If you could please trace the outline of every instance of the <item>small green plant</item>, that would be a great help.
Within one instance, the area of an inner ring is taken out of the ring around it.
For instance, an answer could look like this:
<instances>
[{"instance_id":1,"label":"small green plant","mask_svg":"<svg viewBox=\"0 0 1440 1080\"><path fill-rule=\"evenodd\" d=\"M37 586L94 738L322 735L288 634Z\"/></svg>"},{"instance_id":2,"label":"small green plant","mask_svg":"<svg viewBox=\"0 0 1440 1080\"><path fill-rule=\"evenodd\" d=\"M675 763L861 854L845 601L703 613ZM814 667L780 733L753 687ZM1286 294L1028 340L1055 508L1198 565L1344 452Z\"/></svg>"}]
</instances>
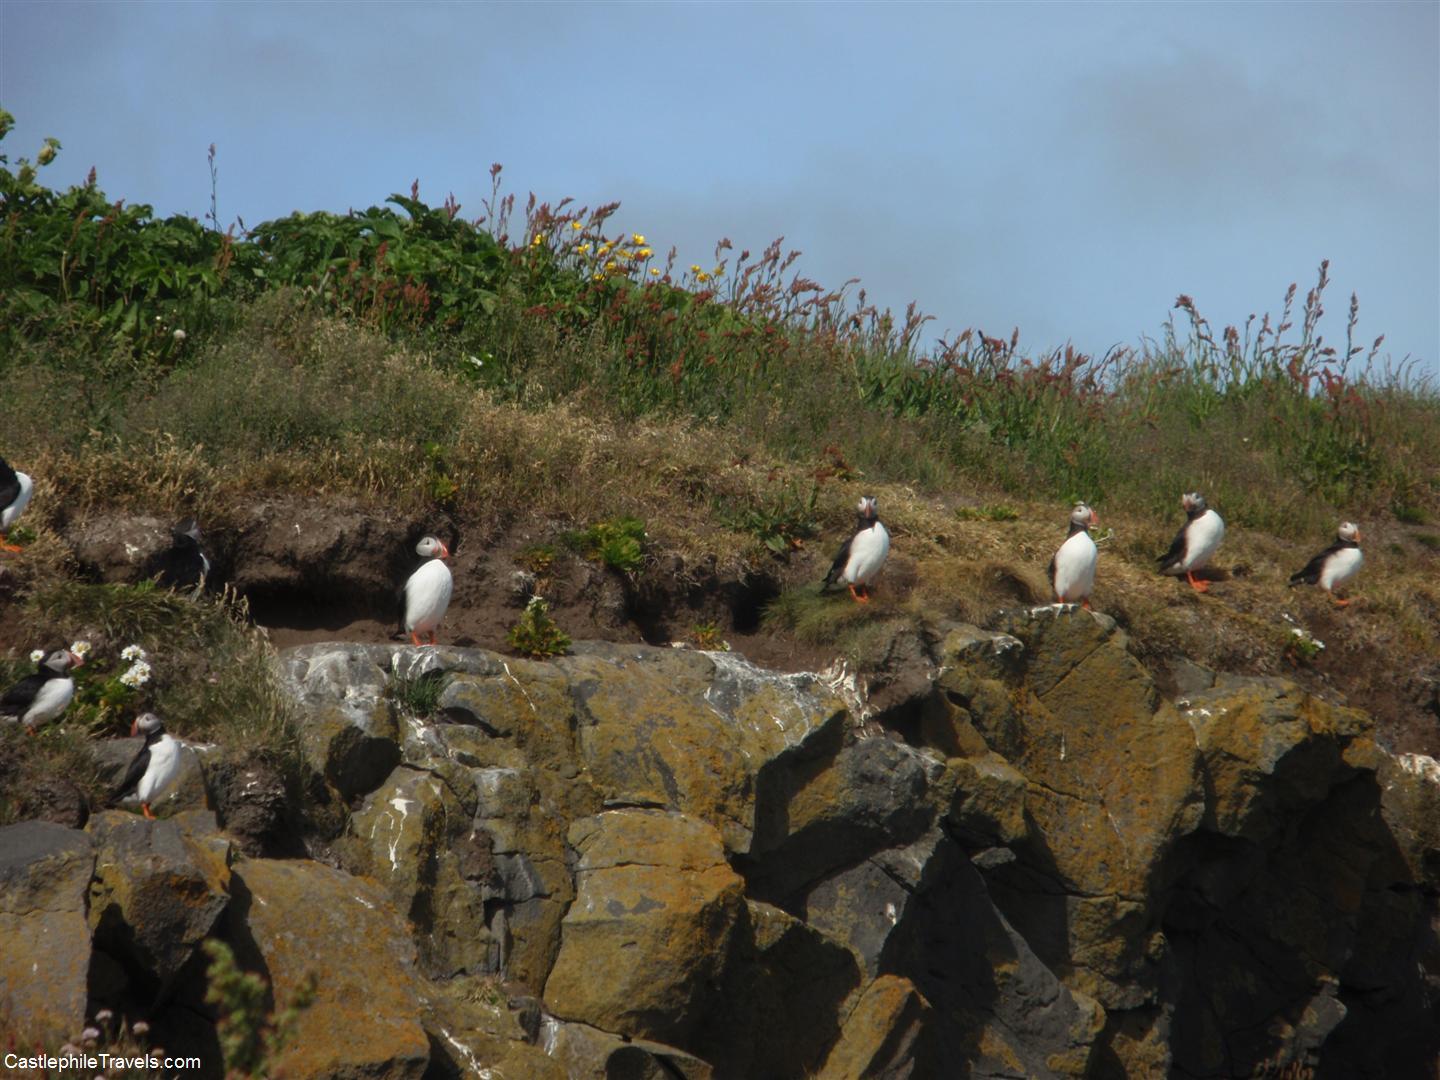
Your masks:
<instances>
[{"instance_id":1,"label":"small green plant","mask_svg":"<svg viewBox=\"0 0 1440 1080\"><path fill-rule=\"evenodd\" d=\"M730 645L723 637L723 631L719 625L713 621L697 624L692 631L692 636L698 648L708 651L730 651Z\"/></svg>"},{"instance_id":2,"label":"small green plant","mask_svg":"<svg viewBox=\"0 0 1440 1080\"><path fill-rule=\"evenodd\" d=\"M645 524L637 518L627 516L593 525L586 529L567 533L564 538L566 543L586 557L595 559L622 573L633 573L643 565L643 545L646 539Z\"/></svg>"},{"instance_id":3,"label":"small green plant","mask_svg":"<svg viewBox=\"0 0 1440 1080\"><path fill-rule=\"evenodd\" d=\"M434 715L439 710L439 701L446 684L445 673L437 670L425 672L414 676L396 675L388 685L388 696L404 711L417 719L424 719Z\"/></svg>"},{"instance_id":4,"label":"small green plant","mask_svg":"<svg viewBox=\"0 0 1440 1080\"><path fill-rule=\"evenodd\" d=\"M1297 664L1309 664L1314 662L1325 648L1325 644L1301 627L1292 627L1290 633L1290 639L1287 644L1286 655L1293 662Z\"/></svg>"},{"instance_id":5,"label":"small green plant","mask_svg":"<svg viewBox=\"0 0 1440 1080\"><path fill-rule=\"evenodd\" d=\"M37 535L33 529L23 525L12 528L6 538L10 543L22 547L29 545L37 539Z\"/></svg>"},{"instance_id":6,"label":"small green plant","mask_svg":"<svg viewBox=\"0 0 1440 1080\"><path fill-rule=\"evenodd\" d=\"M433 501L439 506L446 508L454 508L461 487L453 477L444 456L443 446L433 441L426 444L425 455L429 471L429 493Z\"/></svg>"},{"instance_id":7,"label":"small green plant","mask_svg":"<svg viewBox=\"0 0 1440 1080\"><path fill-rule=\"evenodd\" d=\"M288 1004L280 1011L267 1014L264 1005L269 989L264 978L240 968L230 947L220 940L210 939L202 944L208 958L206 1002L215 1006L219 1013L217 1028L227 1077L267 1077L273 1075L276 1060L293 1036L301 1014L314 1002L317 988L315 975L309 975L296 990Z\"/></svg>"},{"instance_id":8,"label":"small green plant","mask_svg":"<svg viewBox=\"0 0 1440 1080\"><path fill-rule=\"evenodd\" d=\"M976 507L961 507L956 510L956 515L960 520L1001 522L1018 520L1020 515L1017 511L1008 506L998 504Z\"/></svg>"},{"instance_id":9,"label":"small green plant","mask_svg":"<svg viewBox=\"0 0 1440 1080\"><path fill-rule=\"evenodd\" d=\"M740 504L720 508L720 519L732 528L750 533L773 553L779 555L801 546L802 541L816 535L818 531L816 512L819 488L814 483L806 496L798 486L786 480L779 487L757 494Z\"/></svg>"},{"instance_id":10,"label":"small green plant","mask_svg":"<svg viewBox=\"0 0 1440 1080\"><path fill-rule=\"evenodd\" d=\"M507 639L512 648L520 654L538 659L542 659L565 654L570 649L571 640L549 615L549 605L542 597L534 596L530 600L520 618L508 633Z\"/></svg>"},{"instance_id":11,"label":"small green plant","mask_svg":"<svg viewBox=\"0 0 1440 1080\"><path fill-rule=\"evenodd\" d=\"M546 577L551 571L558 556L558 551L553 545L544 544L529 546L517 554L516 561L520 566L539 577Z\"/></svg>"}]
</instances>

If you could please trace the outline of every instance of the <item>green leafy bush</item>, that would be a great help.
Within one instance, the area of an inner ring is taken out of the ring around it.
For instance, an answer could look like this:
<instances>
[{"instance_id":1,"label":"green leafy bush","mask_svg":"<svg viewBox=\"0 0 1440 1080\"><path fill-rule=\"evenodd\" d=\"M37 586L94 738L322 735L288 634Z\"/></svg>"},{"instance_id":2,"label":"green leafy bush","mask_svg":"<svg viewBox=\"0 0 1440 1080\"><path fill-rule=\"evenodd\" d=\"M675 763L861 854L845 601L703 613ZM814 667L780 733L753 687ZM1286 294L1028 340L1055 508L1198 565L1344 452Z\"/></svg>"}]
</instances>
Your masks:
<instances>
[{"instance_id":1,"label":"green leafy bush","mask_svg":"<svg viewBox=\"0 0 1440 1080\"><path fill-rule=\"evenodd\" d=\"M520 654L538 659L542 659L565 654L570 649L571 639L558 626L550 616L548 603L538 595L531 598L520 618L508 633L507 639L511 647Z\"/></svg>"}]
</instances>

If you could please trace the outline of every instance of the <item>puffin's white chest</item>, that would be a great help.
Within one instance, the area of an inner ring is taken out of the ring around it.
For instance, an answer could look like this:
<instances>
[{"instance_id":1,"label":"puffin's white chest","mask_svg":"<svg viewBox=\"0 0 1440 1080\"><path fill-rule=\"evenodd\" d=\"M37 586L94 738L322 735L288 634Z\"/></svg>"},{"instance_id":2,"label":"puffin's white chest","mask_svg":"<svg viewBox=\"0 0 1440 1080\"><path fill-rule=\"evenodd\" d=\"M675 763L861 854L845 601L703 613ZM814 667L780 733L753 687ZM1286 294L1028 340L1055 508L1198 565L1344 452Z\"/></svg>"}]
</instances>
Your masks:
<instances>
[{"instance_id":1,"label":"puffin's white chest","mask_svg":"<svg viewBox=\"0 0 1440 1080\"><path fill-rule=\"evenodd\" d=\"M1055 576L1053 587L1058 600L1067 604L1087 600L1093 591L1098 555L1098 549L1088 531L1080 531L1068 538L1060 547L1055 557Z\"/></svg>"},{"instance_id":2,"label":"puffin's white chest","mask_svg":"<svg viewBox=\"0 0 1440 1080\"><path fill-rule=\"evenodd\" d=\"M0 531L8 530L24 510L28 504L33 493L33 484L30 477L22 472L17 472L16 477L19 484L19 491L14 501L8 506L0 510Z\"/></svg>"},{"instance_id":3,"label":"puffin's white chest","mask_svg":"<svg viewBox=\"0 0 1440 1080\"><path fill-rule=\"evenodd\" d=\"M405 584L405 630L412 633L427 633L437 628L445 613L452 594L453 580L450 570L439 558L429 560L412 574Z\"/></svg>"},{"instance_id":4,"label":"puffin's white chest","mask_svg":"<svg viewBox=\"0 0 1440 1080\"><path fill-rule=\"evenodd\" d=\"M1343 548L1328 557L1324 562L1318 582L1321 588L1330 591L1354 577L1359 571L1363 563L1362 551L1358 548Z\"/></svg>"},{"instance_id":5,"label":"puffin's white chest","mask_svg":"<svg viewBox=\"0 0 1440 1080\"><path fill-rule=\"evenodd\" d=\"M1213 509L1208 509L1187 526L1185 534L1185 548L1179 568L1181 572L1197 569L1205 565L1219 547L1224 537L1225 527L1223 520Z\"/></svg>"},{"instance_id":6,"label":"puffin's white chest","mask_svg":"<svg viewBox=\"0 0 1440 1080\"><path fill-rule=\"evenodd\" d=\"M136 792L141 803L149 804L174 781L179 772L182 746L178 740L167 733L149 747L149 761L145 772L138 784Z\"/></svg>"},{"instance_id":7,"label":"puffin's white chest","mask_svg":"<svg viewBox=\"0 0 1440 1080\"><path fill-rule=\"evenodd\" d=\"M881 522L876 521L868 528L859 530L852 539L848 558L843 573L843 578L847 584L869 584L881 571L888 557L890 539L888 531Z\"/></svg>"},{"instance_id":8,"label":"puffin's white chest","mask_svg":"<svg viewBox=\"0 0 1440 1080\"><path fill-rule=\"evenodd\" d=\"M33 702L22 718L23 722L28 726L33 727L49 722L57 718L64 712L74 695L75 685L72 678L47 679L41 686Z\"/></svg>"}]
</instances>

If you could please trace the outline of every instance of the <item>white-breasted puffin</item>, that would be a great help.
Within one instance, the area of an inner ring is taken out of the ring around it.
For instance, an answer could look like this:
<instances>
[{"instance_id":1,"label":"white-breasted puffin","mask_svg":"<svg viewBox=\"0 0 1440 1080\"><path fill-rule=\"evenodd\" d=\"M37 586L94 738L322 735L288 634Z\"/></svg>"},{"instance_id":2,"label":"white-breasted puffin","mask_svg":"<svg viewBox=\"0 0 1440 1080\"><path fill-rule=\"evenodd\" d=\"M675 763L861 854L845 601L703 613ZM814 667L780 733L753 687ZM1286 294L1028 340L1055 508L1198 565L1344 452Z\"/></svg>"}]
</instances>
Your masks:
<instances>
[{"instance_id":1,"label":"white-breasted puffin","mask_svg":"<svg viewBox=\"0 0 1440 1080\"><path fill-rule=\"evenodd\" d=\"M1318 585L1329 593L1337 606L1347 606L1351 600L1334 596L1334 590L1357 575L1363 564L1363 555L1359 546L1361 538L1360 530L1354 522L1345 521L1338 526L1336 541L1309 561L1304 568L1291 576L1288 583L1291 587L1301 584Z\"/></svg>"},{"instance_id":2,"label":"white-breasted puffin","mask_svg":"<svg viewBox=\"0 0 1440 1080\"><path fill-rule=\"evenodd\" d=\"M1199 592L1208 592L1209 582L1195 578L1194 571L1206 565L1221 543L1225 533L1225 524L1218 513L1208 507L1203 496L1196 491L1182 496L1182 506L1187 515L1187 522L1177 534L1168 551L1158 559L1160 573L1170 575L1184 575L1192 588Z\"/></svg>"},{"instance_id":3,"label":"white-breasted puffin","mask_svg":"<svg viewBox=\"0 0 1440 1080\"><path fill-rule=\"evenodd\" d=\"M23 549L8 542L9 531L29 503L33 493L33 482L27 474L16 470L0 457L0 552L15 553Z\"/></svg>"},{"instance_id":4,"label":"white-breasted puffin","mask_svg":"<svg viewBox=\"0 0 1440 1080\"><path fill-rule=\"evenodd\" d=\"M192 591L201 588L210 571L210 563L201 546L201 532L195 519L187 518L175 524L171 530L172 546L156 554L147 565L147 576L156 577L160 586L185 591Z\"/></svg>"},{"instance_id":5,"label":"white-breasted puffin","mask_svg":"<svg viewBox=\"0 0 1440 1080\"><path fill-rule=\"evenodd\" d=\"M1099 549L1087 530L1098 523L1098 515L1084 502L1076 504L1071 512L1068 537L1053 556L1049 566L1050 583L1057 603L1081 603L1088 610L1092 609L1089 598L1093 590Z\"/></svg>"},{"instance_id":6,"label":"white-breasted puffin","mask_svg":"<svg viewBox=\"0 0 1440 1080\"><path fill-rule=\"evenodd\" d=\"M409 634L412 644L422 646L421 635L427 635L432 646L436 643L436 630L446 612L453 591L453 577L444 561L450 554L447 546L438 538L428 534L417 543L415 550L425 561L409 577L403 587L402 630Z\"/></svg>"},{"instance_id":7,"label":"white-breasted puffin","mask_svg":"<svg viewBox=\"0 0 1440 1080\"><path fill-rule=\"evenodd\" d=\"M52 651L38 661L37 671L11 686L0 699L0 715L12 721L21 721L32 734L39 725L55 720L63 714L73 697L76 686L70 673L73 669L83 665L83 657L63 647Z\"/></svg>"},{"instance_id":8,"label":"white-breasted puffin","mask_svg":"<svg viewBox=\"0 0 1440 1080\"><path fill-rule=\"evenodd\" d=\"M111 803L117 802L132 794L138 798L144 817L154 819L150 806L156 796L165 790L179 773L182 743L166 732L160 718L152 713L143 713L132 723L131 736L144 735L145 741L132 760L124 777L111 795Z\"/></svg>"},{"instance_id":9,"label":"white-breasted puffin","mask_svg":"<svg viewBox=\"0 0 1440 1080\"><path fill-rule=\"evenodd\" d=\"M858 518L856 527L839 551L821 587L828 587L841 581L846 583L853 598L859 602L869 602L869 585L882 570L888 557L890 546L890 534L878 518L876 497L863 495L857 505Z\"/></svg>"}]
</instances>

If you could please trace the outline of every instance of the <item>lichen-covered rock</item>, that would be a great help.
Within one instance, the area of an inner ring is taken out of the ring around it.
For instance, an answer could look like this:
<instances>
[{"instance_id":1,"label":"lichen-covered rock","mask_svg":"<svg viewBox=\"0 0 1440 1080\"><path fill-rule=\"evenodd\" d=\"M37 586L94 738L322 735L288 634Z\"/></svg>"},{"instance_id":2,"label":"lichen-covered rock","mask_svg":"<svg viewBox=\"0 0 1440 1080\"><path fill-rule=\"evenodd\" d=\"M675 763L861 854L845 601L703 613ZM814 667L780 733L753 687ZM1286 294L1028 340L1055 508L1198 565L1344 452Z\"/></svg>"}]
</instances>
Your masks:
<instances>
[{"instance_id":1,"label":"lichen-covered rock","mask_svg":"<svg viewBox=\"0 0 1440 1080\"><path fill-rule=\"evenodd\" d=\"M313 973L317 989L314 1003L301 1013L293 1039L276 1065L291 1080L406 1080L423 1076L431 1054L423 1024L414 946L404 924L378 885L313 862L254 859L235 865L232 874L232 902L227 914L225 935L234 945L241 965L268 973L275 1001L286 1004Z\"/></svg>"},{"instance_id":2,"label":"lichen-covered rock","mask_svg":"<svg viewBox=\"0 0 1440 1080\"><path fill-rule=\"evenodd\" d=\"M207 767L209 786L218 820L244 853L251 856L271 854L274 847L283 846L282 831L292 814L284 776L278 764L261 754L252 754L239 759L222 758Z\"/></svg>"},{"instance_id":3,"label":"lichen-covered rock","mask_svg":"<svg viewBox=\"0 0 1440 1080\"><path fill-rule=\"evenodd\" d=\"M383 646L349 646L317 645L289 649L280 657L279 672L281 686L301 712L301 739L308 762L347 800L374 790L400 761L400 729L386 693L387 681L384 667L393 651Z\"/></svg>"},{"instance_id":4,"label":"lichen-covered rock","mask_svg":"<svg viewBox=\"0 0 1440 1080\"><path fill-rule=\"evenodd\" d=\"M945 765L951 774L949 781L954 787L954 796L945 819L960 841L977 848L1012 844L1024 840L1029 830L1025 817L1026 797L1026 780L1023 774L1011 766L998 754L987 752L973 757L950 758Z\"/></svg>"},{"instance_id":5,"label":"lichen-covered rock","mask_svg":"<svg viewBox=\"0 0 1440 1080\"><path fill-rule=\"evenodd\" d=\"M1131 1007L1150 994L1145 949L1152 929L1151 892L1168 846L1198 826L1206 802L1194 734L1159 698L1148 676L1127 650L1113 620L1075 608L1048 607L1012 616L1007 639L946 641L946 669L936 683L955 711L956 744L973 757L995 752L1026 777L1025 809L1031 824L1027 839L1016 846L1023 857L991 874L1000 907L1026 940L1071 986L1113 1008Z\"/></svg>"},{"instance_id":6,"label":"lichen-covered rock","mask_svg":"<svg viewBox=\"0 0 1440 1080\"><path fill-rule=\"evenodd\" d=\"M401 766L368 798L364 806L351 818L344 847L347 866L380 882L416 929L422 970L432 977L445 977L464 972L479 974L501 971L501 945L486 926L485 901L499 895L490 838L473 830L454 838L447 827L452 820L465 821L462 805L435 774Z\"/></svg>"},{"instance_id":7,"label":"lichen-covered rock","mask_svg":"<svg viewBox=\"0 0 1440 1080\"><path fill-rule=\"evenodd\" d=\"M751 845L749 881L756 895L783 903L811 883L841 867L852 866L871 853L904 846L923 834L949 805L949 793L939 786L946 774L944 762L936 754L883 738L862 738L831 748L821 741L816 756L780 758L761 772L757 794L759 828Z\"/></svg>"},{"instance_id":8,"label":"lichen-covered rock","mask_svg":"<svg viewBox=\"0 0 1440 1080\"><path fill-rule=\"evenodd\" d=\"M1320 702L1295 685L1280 680L1225 677L1211 690L1190 697L1184 712L1203 756L1207 788L1214 793L1206 805L1205 827L1212 831L1266 845L1299 813L1323 800L1328 791L1356 771L1346 760L1346 750L1354 740L1369 734L1371 723L1363 713Z\"/></svg>"},{"instance_id":9,"label":"lichen-covered rock","mask_svg":"<svg viewBox=\"0 0 1440 1080\"><path fill-rule=\"evenodd\" d=\"M84 1027L91 942L86 917L87 890L95 862L94 844L87 834L49 822L30 821L0 828L0 972L0 1006L13 1033L53 1050Z\"/></svg>"},{"instance_id":10,"label":"lichen-covered rock","mask_svg":"<svg viewBox=\"0 0 1440 1080\"><path fill-rule=\"evenodd\" d=\"M818 1074L818 1080L912 1080L941 1075L942 1065L925 1039L930 1007L923 997L907 979L886 975L876 979L868 986L846 1021L841 1037ZM953 1068L966 1068L960 1060L949 1063Z\"/></svg>"},{"instance_id":11,"label":"lichen-covered rock","mask_svg":"<svg viewBox=\"0 0 1440 1080\"><path fill-rule=\"evenodd\" d=\"M191 811L169 820L152 821L116 810L95 815L87 828L97 848L94 880L91 884L89 918L96 946L121 962L138 979L166 989L216 925L229 901L229 842L219 835L212 814Z\"/></svg>"},{"instance_id":12,"label":"lichen-covered rock","mask_svg":"<svg viewBox=\"0 0 1440 1080\"><path fill-rule=\"evenodd\" d=\"M744 913L743 882L727 864L719 834L712 826L674 813L646 810L614 810L574 823L569 839L576 852L577 896L563 922L560 951L545 987L545 1005L558 1018L581 1021L611 1032L694 1049L693 1039L707 1013L721 1004L717 993Z\"/></svg>"},{"instance_id":13,"label":"lichen-covered rock","mask_svg":"<svg viewBox=\"0 0 1440 1080\"><path fill-rule=\"evenodd\" d=\"M716 1074L709 1064L681 1050L643 1039L622 1038L583 1023L562 1021L548 1016L542 1021L538 1045L554 1064L558 1075L568 1080L711 1080Z\"/></svg>"},{"instance_id":14,"label":"lichen-covered rock","mask_svg":"<svg viewBox=\"0 0 1440 1080\"><path fill-rule=\"evenodd\" d=\"M783 815L784 805L774 806L760 791L759 775L781 759L804 758L812 745L830 745L833 753L845 718L844 706L811 676L782 676L762 671L737 656L638 647L594 649L557 663L569 678L575 696L580 756L591 780L610 804L664 807L707 822L720 830L729 851L749 853L757 833L773 837L780 825L766 814Z\"/></svg>"},{"instance_id":15,"label":"lichen-covered rock","mask_svg":"<svg viewBox=\"0 0 1440 1080\"><path fill-rule=\"evenodd\" d=\"M805 921L770 905L751 901L748 906L755 967L737 972L742 987L738 994L753 1003L753 1048L745 1074L755 1080L781 1080L813 1074L838 1036L846 1002L862 980L860 970L852 953Z\"/></svg>"}]
</instances>

